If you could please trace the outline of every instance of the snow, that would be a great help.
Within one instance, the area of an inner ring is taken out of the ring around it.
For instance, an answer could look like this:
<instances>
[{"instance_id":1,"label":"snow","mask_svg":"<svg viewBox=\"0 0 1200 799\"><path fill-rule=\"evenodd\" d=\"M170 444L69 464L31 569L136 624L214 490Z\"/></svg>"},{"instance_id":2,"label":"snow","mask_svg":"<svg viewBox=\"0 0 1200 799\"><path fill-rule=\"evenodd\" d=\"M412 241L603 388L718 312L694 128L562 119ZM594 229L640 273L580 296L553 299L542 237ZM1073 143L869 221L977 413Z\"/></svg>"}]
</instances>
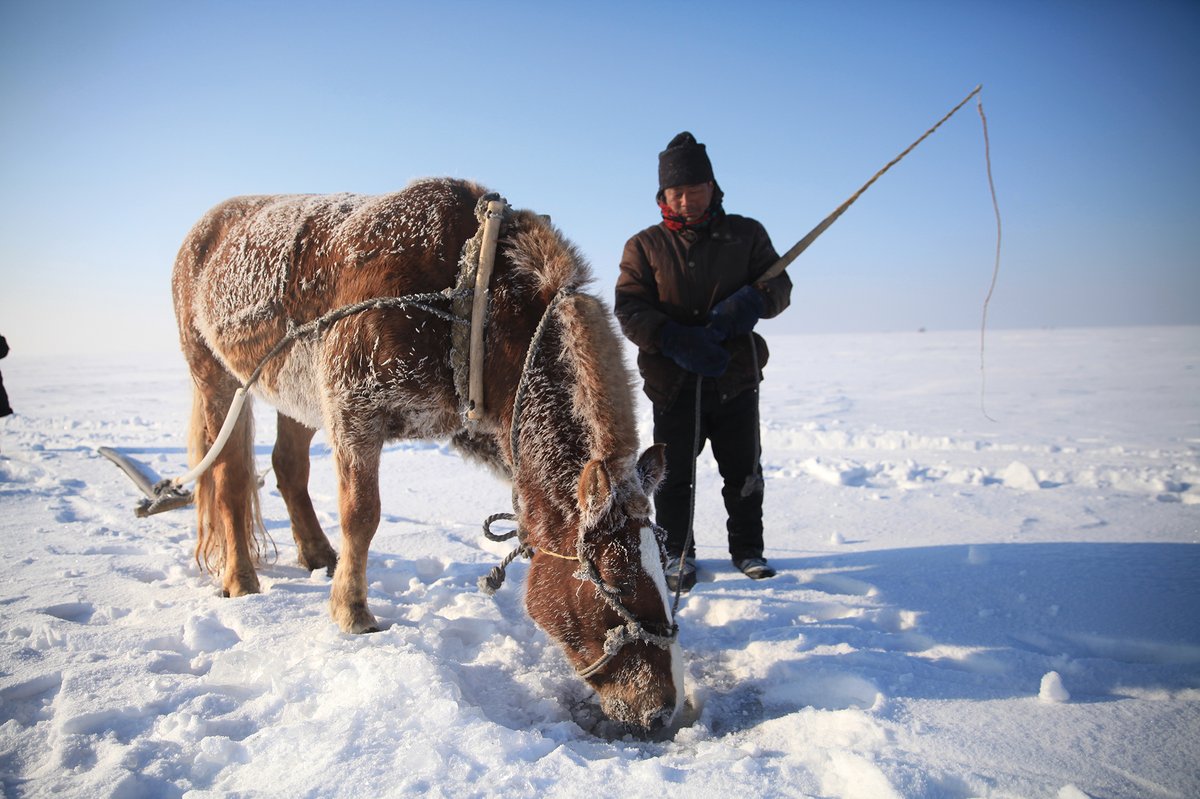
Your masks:
<instances>
[{"instance_id":1,"label":"snow","mask_svg":"<svg viewBox=\"0 0 1200 799\"><path fill-rule=\"evenodd\" d=\"M166 477L185 471L184 432L190 402L188 378L180 357L28 360L16 352L0 365L17 415L0 422L0 551L7 577L0 599L0 784L7 797L442 796L641 796L683 792L738 796L903 797L1192 797L1200 790L1200 327L990 332L982 413L978 332L768 337L774 353L762 391L768 555L780 576L752 583L727 562L716 464L702 456L696 521L702 579L679 610L689 701L678 729L656 741L629 739L602 718L594 698L523 610L524 560L493 598L475 584L508 550L481 537L480 522L509 504L508 488L435 441L388 445L383 461L383 518L368 565L369 601L386 630L368 636L343 635L328 617L328 577L298 569L283 504L268 474L262 510L280 555L261 572L263 594L227 600L195 564L190 510L136 520L133 484L95 449L115 446ZM337 546L336 494L329 448L320 435L313 447L313 496L322 522ZM258 402L258 460L267 468L275 417ZM649 441L649 408L641 402L640 435Z\"/></svg>"},{"instance_id":2,"label":"snow","mask_svg":"<svg viewBox=\"0 0 1200 799\"><path fill-rule=\"evenodd\" d=\"M1064 703L1070 701L1070 693L1064 686L1061 675L1054 670L1044 675L1041 681L1038 698L1045 702L1056 703Z\"/></svg>"}]
</instances>

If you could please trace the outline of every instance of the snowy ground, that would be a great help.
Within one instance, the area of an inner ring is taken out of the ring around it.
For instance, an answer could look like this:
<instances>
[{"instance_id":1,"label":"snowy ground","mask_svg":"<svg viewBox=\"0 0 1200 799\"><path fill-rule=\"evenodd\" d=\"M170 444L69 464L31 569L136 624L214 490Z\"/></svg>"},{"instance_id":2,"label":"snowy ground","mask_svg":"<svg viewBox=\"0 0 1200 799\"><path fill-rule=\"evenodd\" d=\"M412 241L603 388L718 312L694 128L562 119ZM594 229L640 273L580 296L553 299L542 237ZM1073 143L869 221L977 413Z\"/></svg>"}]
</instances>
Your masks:
<instances>
[{"instance_id":1,"label":"snowy ground","mask_svg":"<svg viewBox=\"0 0 1200 799\"><path fill-rule=\"evenodd\" d=\"M18 416L0 422L0 556L7 576L0 594L0 786L5 797L429 796L726 796L1103 798L1200 797L1200 328L992 332L989 337L986 405L994 423L981 413L977 333L773 337L763 401L768 553L782 574L761 584L745 580L727 564L715 466L703 456L697 526L704 578L680 611L690 691L687 718L672 739L646 742L615 737L585 687L523 611L520 561L495 599L479 594L474 583L507 549L480 541L481 519L507 507L508 489L435 443L396 443L385 452L384 517L370 561L370 602L387 630L361 638L340 633L327 616L328 578L298 569L283 505L268 474L263 509L280 553L257 596L229 601L193 563L191 511L135 520L133 485L94 449L113 445L167 476L181 473L189 385L180 359L30 360L16 352L0 365ZM320 437L314 448L314 498L336 546L338 533L329 452ZM259 461L268 465L274 415L259 404ZM648 409L642 405L642 438L648 441Z\"/></svg>"}]
</instances>

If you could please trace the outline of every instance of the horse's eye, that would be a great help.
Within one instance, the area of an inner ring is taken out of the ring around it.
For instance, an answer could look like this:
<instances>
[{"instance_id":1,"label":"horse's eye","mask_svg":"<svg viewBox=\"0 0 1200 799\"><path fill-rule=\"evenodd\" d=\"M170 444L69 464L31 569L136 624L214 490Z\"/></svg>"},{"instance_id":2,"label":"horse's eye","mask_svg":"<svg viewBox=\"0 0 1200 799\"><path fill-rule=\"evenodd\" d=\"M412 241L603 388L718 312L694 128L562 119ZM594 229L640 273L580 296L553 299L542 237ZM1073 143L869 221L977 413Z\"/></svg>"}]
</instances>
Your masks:
<instances>
[{"instance_id":1,"label":"horse's eye","mask_svg":"<svg viewBox=\"0 0 1200 799\"><path fill-rule=\"evenodd\" d=\"M633 596L636 590L635 583L629 580L615 579L611 580L605 579L605 587L616 596L626 598Z\"/></svg>"}]
</instances>

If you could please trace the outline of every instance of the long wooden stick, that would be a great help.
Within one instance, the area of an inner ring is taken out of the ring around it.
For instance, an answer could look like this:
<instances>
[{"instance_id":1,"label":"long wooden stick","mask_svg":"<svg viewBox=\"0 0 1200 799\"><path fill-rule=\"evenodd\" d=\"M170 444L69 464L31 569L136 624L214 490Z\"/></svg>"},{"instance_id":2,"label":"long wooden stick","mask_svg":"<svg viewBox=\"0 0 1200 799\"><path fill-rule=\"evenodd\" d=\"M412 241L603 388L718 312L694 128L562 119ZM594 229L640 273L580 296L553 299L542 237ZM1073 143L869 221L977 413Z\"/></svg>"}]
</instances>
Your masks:
<instances>
[{"instance_id":1,"label":"long wooden stick","mask_svg":"<svg viewBox=\"0 0 1200 799\"><path fill-rule=\"evenodd\" d=\"M490 283L505 204L504 200L490 200L487 206L483 224L484 230L480 249L472 311L469 347L468 420L475 421L482 419L484 412L484 389L483 378L484 338Z\"/></svg>"},{"instance_id":2,"label":"long wooden stick","mask_svg":"<svg viewBox=\"0 0 1200 799\"><path fill-rule=\"evenodd\" d=\"M790 249L755 282L763 282L779 275L828 228L872 185L893 166L906 156L976 95L981 91L983 85L978 85L957 105L921 136L870 178L865 184Z\"/></svg>"}]
</instances>

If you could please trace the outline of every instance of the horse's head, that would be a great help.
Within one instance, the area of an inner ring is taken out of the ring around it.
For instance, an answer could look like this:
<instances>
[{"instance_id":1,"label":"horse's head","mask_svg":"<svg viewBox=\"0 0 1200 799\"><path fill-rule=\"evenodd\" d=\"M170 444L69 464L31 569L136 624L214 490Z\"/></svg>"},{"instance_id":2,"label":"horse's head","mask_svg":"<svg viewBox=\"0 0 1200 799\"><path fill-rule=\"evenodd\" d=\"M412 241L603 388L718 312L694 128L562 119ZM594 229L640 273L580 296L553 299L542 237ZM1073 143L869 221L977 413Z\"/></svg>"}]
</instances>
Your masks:
<instances>
[{"instance_id":1,"label":"horse's head","mask_svg":"<svg viewBox=\"0 0 1200 799\"><path fill-rule=\"evenodd\" d=\"M528 575L527 604L531 617L562 646L572 664L599 695L603 711L610 718L647 734L672 723L684 700L682 653L677 643L663 568L663 550L650 522L649 497L662 479L665 464L661 444L643 453L635 468L627 461L622 474L599 459L588 462L578 481L578 512L558 521L565 529L545 530L544 520L530 519L538 533L530 538L536 551Z\"/></svg>"}]
</instances>

